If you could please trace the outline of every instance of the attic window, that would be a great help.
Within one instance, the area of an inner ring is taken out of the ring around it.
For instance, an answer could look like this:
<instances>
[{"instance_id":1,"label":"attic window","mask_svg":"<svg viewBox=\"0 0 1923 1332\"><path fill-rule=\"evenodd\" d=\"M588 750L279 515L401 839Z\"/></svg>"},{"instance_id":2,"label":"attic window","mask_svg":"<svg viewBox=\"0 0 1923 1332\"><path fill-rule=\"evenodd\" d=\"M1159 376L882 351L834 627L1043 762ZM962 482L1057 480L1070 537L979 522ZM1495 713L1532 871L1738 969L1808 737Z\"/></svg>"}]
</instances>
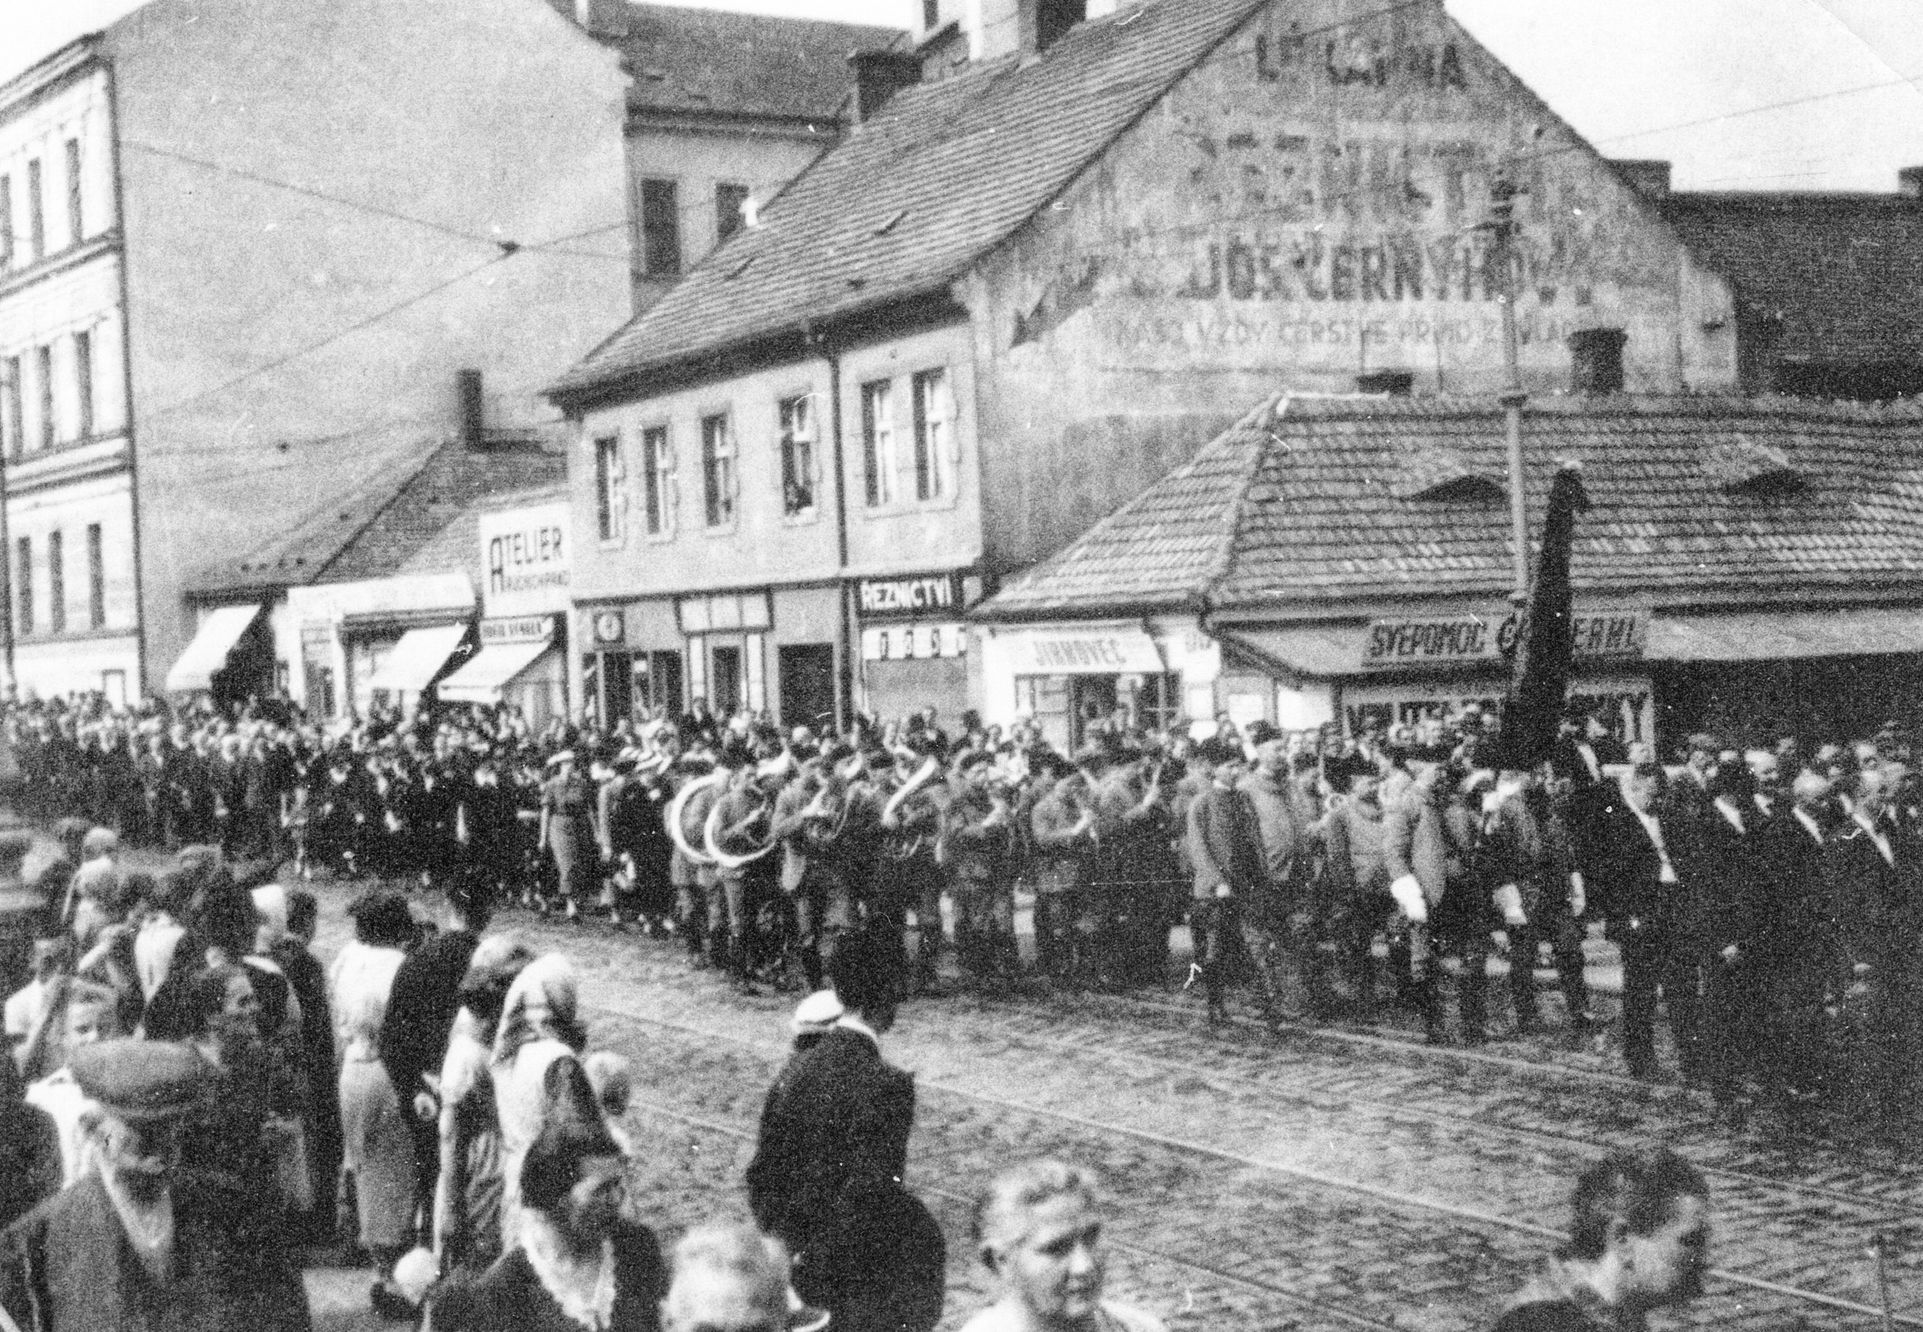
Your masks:
<instances>
[{"instance_id":1,"label":"attic window","mask_svg":"<svg viewBox=\"0 0 1923 1332\"><path fill-rule=\"evenodd\" d=\"M1715 443L1703 454L1703 468L1712 482L1728 493L1764 496L1800 490L1806 478L1791 462L1783 450L1739 434Z\"/></svg>"},{"instance_id":2,"label":"attic window","mask_svg":"<svg viewBox=\"0 0 1923 1332\"><path fill-rule=\"evenodd\" d=\"M739 277L746 272L754 262L757 256L751 254L743 258L728 268L725 273L725 277L730 280Z\"/></svg>"},{"instance_id":3,"label":"attic window","mask_svg":"<svg viewBox=\"0 0 1923 1332\"><path fill-rule=\"evenodd\" d=\"M908 215L909 209L904 207L896 211L874 229L873 234L877 236L887 235Z\"/></svg>"},{"instance_id":4,"label":"attic window","mask_svg":"<svg viewBox=\"0 0 1923 1332\"><path fill-rule=\"evenodd\" d=\"M1390 482L1391 493L1398 499L1411 500L1477 501L1503 497L1507 492L1497 481L1473 470L1460 455L1443 446L1429 445L1410 450L1403 455Z\"/></svg>"}]
</instances>

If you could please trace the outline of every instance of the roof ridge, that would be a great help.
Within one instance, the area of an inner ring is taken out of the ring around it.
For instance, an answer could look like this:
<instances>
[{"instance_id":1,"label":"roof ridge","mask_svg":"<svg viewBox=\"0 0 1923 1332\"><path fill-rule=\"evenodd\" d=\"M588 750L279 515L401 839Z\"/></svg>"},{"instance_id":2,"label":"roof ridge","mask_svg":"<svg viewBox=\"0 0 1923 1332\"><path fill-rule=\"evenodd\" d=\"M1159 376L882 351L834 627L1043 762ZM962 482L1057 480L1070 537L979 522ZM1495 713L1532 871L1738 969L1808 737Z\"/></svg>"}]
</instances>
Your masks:
<instances>
[{"instance_id":1,"label":"roof ridge","mask_svg":"<svg viewBox=\"0 0 1923 1332\"><path fill-rule=\"evenodd\" d=\"M1234 487L1208 568L1194 586L1193 595L1206 606L1217 585L1231 570L1250 502L1250 495L1268 452L1268 440L1277 438L1273 432L1277 420L1286 415L1292 396L1285 391L1259 405L1226 433L1224 439L1234 439L1246 428L1261 432L1250 447L1243 438L1236 441L1249 449L1243 461L1242 475Z\"/></svg>"}]
</instances>

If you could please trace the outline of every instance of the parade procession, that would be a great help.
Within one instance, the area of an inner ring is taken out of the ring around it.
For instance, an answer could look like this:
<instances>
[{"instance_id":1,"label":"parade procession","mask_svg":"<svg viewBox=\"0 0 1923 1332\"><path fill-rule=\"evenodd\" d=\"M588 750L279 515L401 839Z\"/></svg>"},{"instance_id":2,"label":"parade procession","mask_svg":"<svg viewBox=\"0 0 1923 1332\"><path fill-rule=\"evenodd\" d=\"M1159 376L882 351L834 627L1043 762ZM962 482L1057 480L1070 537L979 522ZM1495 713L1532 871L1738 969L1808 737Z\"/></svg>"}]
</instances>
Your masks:
<instances>
[{"instance_id":1,"label":"parade procession","mask_svg":"<svg viewBox=\"0 0 1923 1332\"><path fill-rule=\"evenodd\" d=\"M1923 20L1905 0L249 0L0 0L0 1246L0 1332L1338 1332L1886 1332L1923 1327L1923 105Z\"/></svg>"}]
</instances>

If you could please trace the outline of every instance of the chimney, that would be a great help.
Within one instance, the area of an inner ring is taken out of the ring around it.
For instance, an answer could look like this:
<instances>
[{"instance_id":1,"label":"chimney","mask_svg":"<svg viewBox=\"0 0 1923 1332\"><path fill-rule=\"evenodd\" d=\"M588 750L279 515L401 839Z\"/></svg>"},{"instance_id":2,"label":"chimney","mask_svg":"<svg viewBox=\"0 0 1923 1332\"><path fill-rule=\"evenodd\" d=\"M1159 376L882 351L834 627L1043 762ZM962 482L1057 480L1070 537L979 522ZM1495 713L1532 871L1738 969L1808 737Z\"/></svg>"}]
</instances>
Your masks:
<instances>
[{"instance_id":1,"label":"chimney","mask_svg":"<svg viewBox=\"0 0 1923 1332\"><path fill-rule=\"evenodd\" d=\"M483 376L479 369L464 368L457 371L457 405L461 444L470 451L485 447L484 424Z\"/></svg>"},{"instance_id":2,"label":"chimney","mask_svg":"<svg viewBox=\"0 0 1923 1332\"><path fill-rule=\"evenodd\" d=\"M1616 328L1592 328L1571 333L1567 340L1571 349L1572 391L1579 394L1594 395L1622 392L1625 383L1623 353L1627 335L1624 330Z\"/></svg>"},{"instance_id":3,"label":"chimney","mask_svg":"<svg viewBox=\"0 0 1923 1332\"><path fill-rule=\"evenodd\" d=\"M1656 159L1612 159L1611 164L1625 181L1640 194L1649 199L1662 199L1672 192L1672 165L1669 161Z\"/></svg>"},{"instance_id":4,"label":"chimney","mask_svg":"<svg viewBox=\"0 0 1923 1332\"><path fill-rule=\"evenodd\" d=\"M1923 166L1911 166L1898 169L1898 193L1903 197L1914 199L1923 199Z\"/></svg>"},{"instance_id":5,"label":"chimney","mask_svg":"<svg viewBox=\"0 0 1923 1332\"><path fill-rule=\"evenodd\" d=\"M1016 0L1018 31L1018 49L1023 60L1033 59L1043 54L1073 27L1088 19L1088 0Z\"/></svg>"},{"instance_id":6,"label":"chimney","mask_svg":"<svg viewBox=\"0 0 1923 1332\"><path fill-rule=\"evenodd\" d=\"M1395 396L1411 396L1415 374L1405 370L1377 370L1356 375L1355 383L1357 393Z\"/></svg>"},{"instance_id":7,"label":"chimney","mask_svg":"<svg viewBox=\"0 0 1923 1332\"><path fill-rule=\"evenodd\" d=\"M857 50L848 57L854 80L854 107L856 124L865 122L882 109L896 93L921 81L922 69L921 59L916 53L882 50Z\"/></svg>"}]
</instances>

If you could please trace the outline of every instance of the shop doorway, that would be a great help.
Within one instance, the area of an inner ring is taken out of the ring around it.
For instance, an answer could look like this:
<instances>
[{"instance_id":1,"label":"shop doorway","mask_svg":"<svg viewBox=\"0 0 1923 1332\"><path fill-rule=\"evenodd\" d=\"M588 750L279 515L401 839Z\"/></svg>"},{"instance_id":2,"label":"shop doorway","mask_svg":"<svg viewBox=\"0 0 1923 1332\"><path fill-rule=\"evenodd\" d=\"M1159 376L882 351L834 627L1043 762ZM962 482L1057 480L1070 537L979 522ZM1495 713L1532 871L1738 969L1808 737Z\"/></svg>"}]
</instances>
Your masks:
<instances>
[{"instance_id":1,"label":"shop doorway","mask_svg":"<svg viewBox=\"0 0 1923 1332\"><path fill-rule=\"evenodd\" d=\"M778 645L777 657L780 718L783 727L808 726L819 732L833 723L835 706L834 668L835 657L833 644Z\"/></svg>"},{"instance_id":2,"label":"shop doorway","mask_svg":"<svg viewBox=\"0 0 1923 1332\"><path fill-rule=\"evenodd\" d=\"M630 716L632 705L632 658L628 652L605 652L601 654L600 673L601 692L600 701L600 713L603 725L611 725Z\"/></svg>"},{"instance_id":3,"label":"shop doorway","mask_svg":"<svg viewBox=\"0 0 1923 1332\"><path fill-rule=\"evenodd\" d=\"M711 708L717 716L725 718L734 715L742 707L742 649L734 645L715 645L711 650Z\"/></svg>"},{"instance_id":4,"label":"shop doorway","mask_svg":"<svg viewBox=\"0 0 1923 1332\"><path fill-rule=\"evenodd\" d=\"M634 654L631 671L632 701L640 708L665 708L670 716L682 709L682 658L679 652L667 651Z\"/></svg>"}]
</instances>

